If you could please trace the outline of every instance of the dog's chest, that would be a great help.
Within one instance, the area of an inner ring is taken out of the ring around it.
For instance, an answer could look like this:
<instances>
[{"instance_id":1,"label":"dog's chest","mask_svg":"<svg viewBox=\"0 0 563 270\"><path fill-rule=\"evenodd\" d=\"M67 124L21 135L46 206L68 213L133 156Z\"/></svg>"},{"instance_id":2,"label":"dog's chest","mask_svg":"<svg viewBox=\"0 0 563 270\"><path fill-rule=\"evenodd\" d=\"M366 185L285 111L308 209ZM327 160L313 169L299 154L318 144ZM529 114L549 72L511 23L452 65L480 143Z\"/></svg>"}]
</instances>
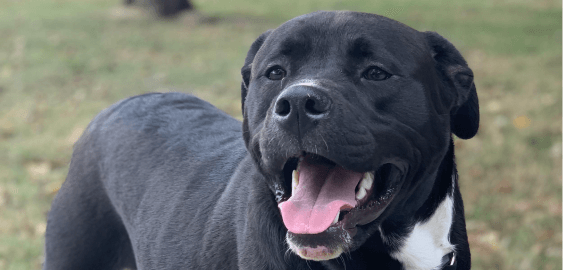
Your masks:
<instances>
[{"instance_id":1,"label":"dog's chest","mask_svg":"<svg viewBox=\"0 0 563 270\"><path fill-rule=\"evenodd\" d=\"M454 250L455 247L449 242L449 234L453 219L453 198L447 195L429 219L424 222L420 222L416 223L412 230L402 241L401 247L397 251L392 253L391 257L401 262L405 270L434 270L442 269L444 264L443 258Z\"/></svg>"}]
</instances>

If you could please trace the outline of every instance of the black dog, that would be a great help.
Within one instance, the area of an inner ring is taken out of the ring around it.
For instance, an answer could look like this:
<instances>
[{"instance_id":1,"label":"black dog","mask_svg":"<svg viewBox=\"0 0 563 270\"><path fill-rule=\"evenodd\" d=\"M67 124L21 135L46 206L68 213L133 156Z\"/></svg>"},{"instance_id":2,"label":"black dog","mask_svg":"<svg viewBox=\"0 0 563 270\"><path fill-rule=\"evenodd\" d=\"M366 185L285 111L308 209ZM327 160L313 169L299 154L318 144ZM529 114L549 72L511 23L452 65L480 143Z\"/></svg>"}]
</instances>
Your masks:
<instances>
[{"instance_id":1,"label":"black dog","mask_svg":"<svg viewBox=\"0 0 563 270\"><path fill-rule=\"evenodd\" d=\"M101 112L91 123L75 147L67 179L54 201L48 219L45 269L243 269L457 269L470 269L470 257L462 203L454 160L452 133L466 140L477 133L479 119L478 102L471 69L451 43L434 32L419 32L393 20L372 14L349 12L317 12L296 18L260 36L251 46L242 69L242 103L244 119L242 124L206 102L186 94L148 94L124 100Z\"/></svg>"}]
</instances>

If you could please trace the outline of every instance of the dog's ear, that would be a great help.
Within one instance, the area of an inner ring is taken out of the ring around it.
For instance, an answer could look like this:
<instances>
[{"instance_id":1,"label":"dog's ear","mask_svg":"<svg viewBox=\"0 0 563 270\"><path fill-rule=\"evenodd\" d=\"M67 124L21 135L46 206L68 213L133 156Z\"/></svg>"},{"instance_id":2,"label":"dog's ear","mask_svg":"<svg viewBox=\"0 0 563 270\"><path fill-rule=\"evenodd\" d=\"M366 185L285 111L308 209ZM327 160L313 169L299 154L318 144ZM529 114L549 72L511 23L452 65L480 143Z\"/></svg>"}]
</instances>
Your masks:
<instances>
[{"instance_id":1,"label":"dog's ear","mask_svg":"<svg viewBox=\"0 0 563 270\"><path fill-rule=\"evenodd\" d=\"M253 61L256 54L264 42L271 32L273 30L268 30L262 34L254 41L249 50L245 59L245 62L241 70L242 79L241 88L241 95L242 111L244 115L244 105L250 81L252 66Z\"/></svg>"},{"instance_id":2,"label":"dog's ear","mask_svg":"<svg viewBox=\"0 0 563 270\"><path fill-rule=\"evenodd\" d=\"M426 38L432 52L436 65L437 71L449 92L447 96L451 96L452 105L450 113L451 117L451 129L454 134L460 138L465 139L472 138L477 133L479 126L479 110L478 99L475 85L473 79L473 72L468 66L465 60L455 47L447 40L435 32L424 32Z\"/></svg>"}]
</instances>

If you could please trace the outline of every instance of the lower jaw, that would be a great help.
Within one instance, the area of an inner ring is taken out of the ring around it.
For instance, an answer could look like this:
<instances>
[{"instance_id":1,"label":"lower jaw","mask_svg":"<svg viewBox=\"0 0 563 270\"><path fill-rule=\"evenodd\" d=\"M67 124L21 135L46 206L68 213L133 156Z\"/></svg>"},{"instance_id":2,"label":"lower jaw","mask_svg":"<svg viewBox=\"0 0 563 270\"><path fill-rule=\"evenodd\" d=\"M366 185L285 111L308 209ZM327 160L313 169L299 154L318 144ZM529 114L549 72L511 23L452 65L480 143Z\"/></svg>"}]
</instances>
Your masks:
<instances>
[{"instance_id":1,"label":"lower jaw","mask_svg":"<svg viewBox=\"0 0 563 270\"><path fill-rule=\"evenodd\" d=\"M344 252L350 252L354 250L355 246L353 240L359 232L365 230L367 226L374 228L371 223L375 221L394 197L395 194L391 193L382 203L367 207L370 211L365 212L367 209L360 210L358 209L345 215L343 220L331 226L326 230L318 234L297 234L287 231L286 240L292 252L305 260L324 261L338 258Z\"/></svg>"},{"instance_id":2,"label":"lower jaw","mask_svg":"<svg viewBox=\"0 0 563 270\"><path fill-rule=\"evenodd\" d=\"M339 257L344 251L342 247L330 248L325 246L309 247L301 247L293 246L290 242L290 249L296 254L302 258L307 260L322 261L334 259Z\"/></svg>"},{"instance_id":3,"label":"lower jaw","mask_svg":"<svg viewBox=\"0 0 563 270\"><path fill-rule=\"evenodd\" d=\"M344 252L344 248L340 246L332 247L327 246L323 245L318 245L314 247L306 246L301 246L297 245L288 239L288 244L291 251L303 259L307 260L320 261L324 261L333 259L337 258Z\"/></svg>"},{"instance_id":4,"label":"lower jaw","mask_svg":"<svg viewBox=\"0 0 563 270\"><path fill-rule=\"evenodd\" d=\"M291 251L303 259L318 261L324 261L338 258L344 251L350 251L350 247L352 239L356 232L356 230L346 230L341 227L332 226L324 232L317 234L295 234L288 231L286 236L286 240Z\"/></svg>"},{"instance_id":5,"label":"lower jaw","mask_svg":"<svg viewBox=\"0 0 563 270\"><path fill-rule=\"evenodd\" d=\"M353 208L347 211L342 218L342 220L332 225L322 232L317 234L296 234L289 231L287 233L286 240L291 250L297 255L306 260L323 261L329 260L337 258L344 252L351 252L355 247L353 239L359 231L365 230L367 226L371 227L394 198L402 182L402 175L396 166L391 166L388 170L385 179L388 180L387 185L380 190L384 191L371 200L358 207Z\"/></svg>"}]
</instances>

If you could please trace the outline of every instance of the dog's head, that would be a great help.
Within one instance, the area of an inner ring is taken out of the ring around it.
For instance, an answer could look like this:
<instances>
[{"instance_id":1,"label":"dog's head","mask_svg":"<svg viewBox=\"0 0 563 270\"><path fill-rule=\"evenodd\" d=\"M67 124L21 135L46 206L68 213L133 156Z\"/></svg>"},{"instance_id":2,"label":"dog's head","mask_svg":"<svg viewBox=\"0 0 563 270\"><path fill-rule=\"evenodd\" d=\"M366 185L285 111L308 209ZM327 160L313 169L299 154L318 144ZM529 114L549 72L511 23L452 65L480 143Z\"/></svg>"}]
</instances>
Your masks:
<instances>
[{"instance_id":1,"label":"dog's head","mask_svg":"<svg viewBox=\"0 0 563 270\"><path fill-rule=\"evenodd\" d=\"M454 46L438 34L431 32L419 32L391 19L371 14L351 12L316 12L290 20L276 29L265 32L251 46L242 69L243 136L247 147L277 200L283 222L288 230L288 244L295 253L305 259L328 260L360 246L386 217L409 204L416 210L425 200L410 200L415 192L417 197L426 196L417 188L434 177L448 148L452 133L463 139L471 138L476 134L479 123L478 101L471 70Z\"/></svg>"}]
</instances>

